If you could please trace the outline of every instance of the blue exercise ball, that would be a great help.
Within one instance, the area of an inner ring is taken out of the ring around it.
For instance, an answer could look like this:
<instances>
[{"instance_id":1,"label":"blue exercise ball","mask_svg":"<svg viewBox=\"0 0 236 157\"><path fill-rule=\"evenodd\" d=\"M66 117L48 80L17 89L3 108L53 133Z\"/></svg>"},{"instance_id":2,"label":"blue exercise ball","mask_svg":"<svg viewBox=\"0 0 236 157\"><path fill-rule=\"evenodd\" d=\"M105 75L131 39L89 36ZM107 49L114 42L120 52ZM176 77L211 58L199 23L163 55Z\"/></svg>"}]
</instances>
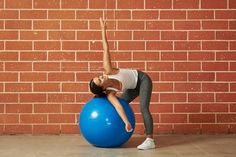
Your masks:
<instances>
[{"instance_id":1,"label":"blue exercise ball","mask_svg":"<svg viewBox=\"0 0 236 157\"><path fill-rule=\"evenodd\" d=\"M124 123L113 106L106 97L94 97L85 104L82 109L79 115L79 124L80 130L85 139L91 144L98 147L103 147L107 148L112 147L118 147L127 142L134 132L126 132ZM134 130L135 126L135 119L134 112L126 101L120 98L118 98L118 99L120 103L123 107L129 121L133 128Z\"/></svg>"}]
</instances>

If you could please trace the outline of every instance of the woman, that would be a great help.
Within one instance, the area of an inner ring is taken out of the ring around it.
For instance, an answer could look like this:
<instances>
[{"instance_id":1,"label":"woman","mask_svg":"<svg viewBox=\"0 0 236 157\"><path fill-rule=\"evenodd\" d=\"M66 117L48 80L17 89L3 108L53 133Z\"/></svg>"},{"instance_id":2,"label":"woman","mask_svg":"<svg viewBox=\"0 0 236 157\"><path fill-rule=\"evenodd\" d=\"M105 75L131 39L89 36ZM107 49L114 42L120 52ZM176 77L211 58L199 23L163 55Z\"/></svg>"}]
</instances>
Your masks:
<instances>
[{"instance_id":1,"label":"woman","mask_svg":"<svg viewBox=\"0 0 236 157\"><path fill-rule=\"evenodd\" d=\"M146 132L147 137L145 141L140 145L136 148L143 150L155 148L155 145L153 137L153 121L149 109L150 100L152 91L152 82L149 76L145 73L138 70L124 69L119 69L112 67L109 50L106 38L106 25L104 21L100 17L100 22L102 33L102 40L104 52L103 53L103 61L104 75L93 78L90 82L90 88L91 92L98 96L107 96L108 100L112 103L125 125L126 132L131 132L133 129L129 121L128 120L123 108L116 97L116 93L119 91L123 92L121 98L125 99L129 103L134 100L138 96L140 96L140 108L144 121Z\"/></svg>"}]
</instances>

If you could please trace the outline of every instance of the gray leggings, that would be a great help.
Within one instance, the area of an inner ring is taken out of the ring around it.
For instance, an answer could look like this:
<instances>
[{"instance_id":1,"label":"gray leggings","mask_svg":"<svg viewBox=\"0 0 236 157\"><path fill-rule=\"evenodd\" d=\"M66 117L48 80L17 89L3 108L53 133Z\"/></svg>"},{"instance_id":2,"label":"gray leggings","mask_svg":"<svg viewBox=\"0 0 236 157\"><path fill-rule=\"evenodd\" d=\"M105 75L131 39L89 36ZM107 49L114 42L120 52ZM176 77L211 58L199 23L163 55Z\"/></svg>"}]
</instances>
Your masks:
<instances>
[{"instance_id":1,"label":"gray leggings","mask_svg":"<svg viewBox=\"0 0 236 157\"><path fill-rule=\"evenodd\" d=\"M152 116L149 110L149 106L152 92L152 81L149 76L145 73L141 71L138 71L138 80L137 85L135 89L129 89L125 90L123 94L122 93L121 98L125 99L126 101L130 103L132 101L138 96L140 96L140 111L141 111L144 122L146 134L148 135L152 135L153 133L153 121Z\"/></svg>"}]
</instances>

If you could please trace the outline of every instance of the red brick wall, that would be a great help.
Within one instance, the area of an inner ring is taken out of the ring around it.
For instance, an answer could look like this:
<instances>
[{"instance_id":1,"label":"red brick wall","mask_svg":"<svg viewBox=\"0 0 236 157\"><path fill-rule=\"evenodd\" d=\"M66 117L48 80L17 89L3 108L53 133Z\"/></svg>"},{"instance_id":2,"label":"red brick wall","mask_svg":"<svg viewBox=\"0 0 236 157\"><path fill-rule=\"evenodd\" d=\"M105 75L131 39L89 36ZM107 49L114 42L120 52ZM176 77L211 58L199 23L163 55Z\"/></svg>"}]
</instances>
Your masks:
<instances>
[{"instance_id":1,"label":"red brick wall","mask_svg":"<svg viewBox=\"0 0 236 157\"><path fill-rule=\"evenodd\" d=\"M88 90L88 82L92 77L101 72L102 58L102 50L100 30L98 19L103 16L107 18L108 32L108 38L114 64L122 68L137 68L150 74L153 80L154 88L152 96L151 109L155 123L154 133L236 133L236 30L236 0L230 0L101 0L0 0L0 134L10 134L27 133L31 134L51 133L55 134L66 133L79 133L76 122L78 113L85 102L92 97ZM138 102L136 100L132 105L136 115L137 124L135 133L143 133L143 127Z\"/></svg>"}]
</instances>

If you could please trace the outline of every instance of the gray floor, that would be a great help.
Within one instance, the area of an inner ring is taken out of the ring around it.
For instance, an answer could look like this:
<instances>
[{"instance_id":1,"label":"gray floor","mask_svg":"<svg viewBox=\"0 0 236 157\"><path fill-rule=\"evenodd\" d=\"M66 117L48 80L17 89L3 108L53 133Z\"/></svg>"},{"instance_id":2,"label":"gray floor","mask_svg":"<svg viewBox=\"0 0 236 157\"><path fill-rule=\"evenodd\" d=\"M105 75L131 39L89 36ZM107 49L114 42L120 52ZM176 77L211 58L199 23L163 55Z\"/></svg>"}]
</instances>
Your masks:
<instances>
[{"instance_id":1,"label":"gray floor","mask_svg":"<svg viewBox=\"0 0 236 157\"><path fill-rule=\"evenodd\" d=\"M58 135L51 136L41 135L43 136L20 135L15 135L11 136L0 136L0 157L127 157L194 157L235 157L236 151L236 135L161 135L156 137L158 148L152 150L144 151L137 150L136 147L144 138L143 136L133 135L131 139L121 148L109 149L101 148L97 148L90 145L79 135L64 135L56 136Z\"/></svg>"}]
</instances>

